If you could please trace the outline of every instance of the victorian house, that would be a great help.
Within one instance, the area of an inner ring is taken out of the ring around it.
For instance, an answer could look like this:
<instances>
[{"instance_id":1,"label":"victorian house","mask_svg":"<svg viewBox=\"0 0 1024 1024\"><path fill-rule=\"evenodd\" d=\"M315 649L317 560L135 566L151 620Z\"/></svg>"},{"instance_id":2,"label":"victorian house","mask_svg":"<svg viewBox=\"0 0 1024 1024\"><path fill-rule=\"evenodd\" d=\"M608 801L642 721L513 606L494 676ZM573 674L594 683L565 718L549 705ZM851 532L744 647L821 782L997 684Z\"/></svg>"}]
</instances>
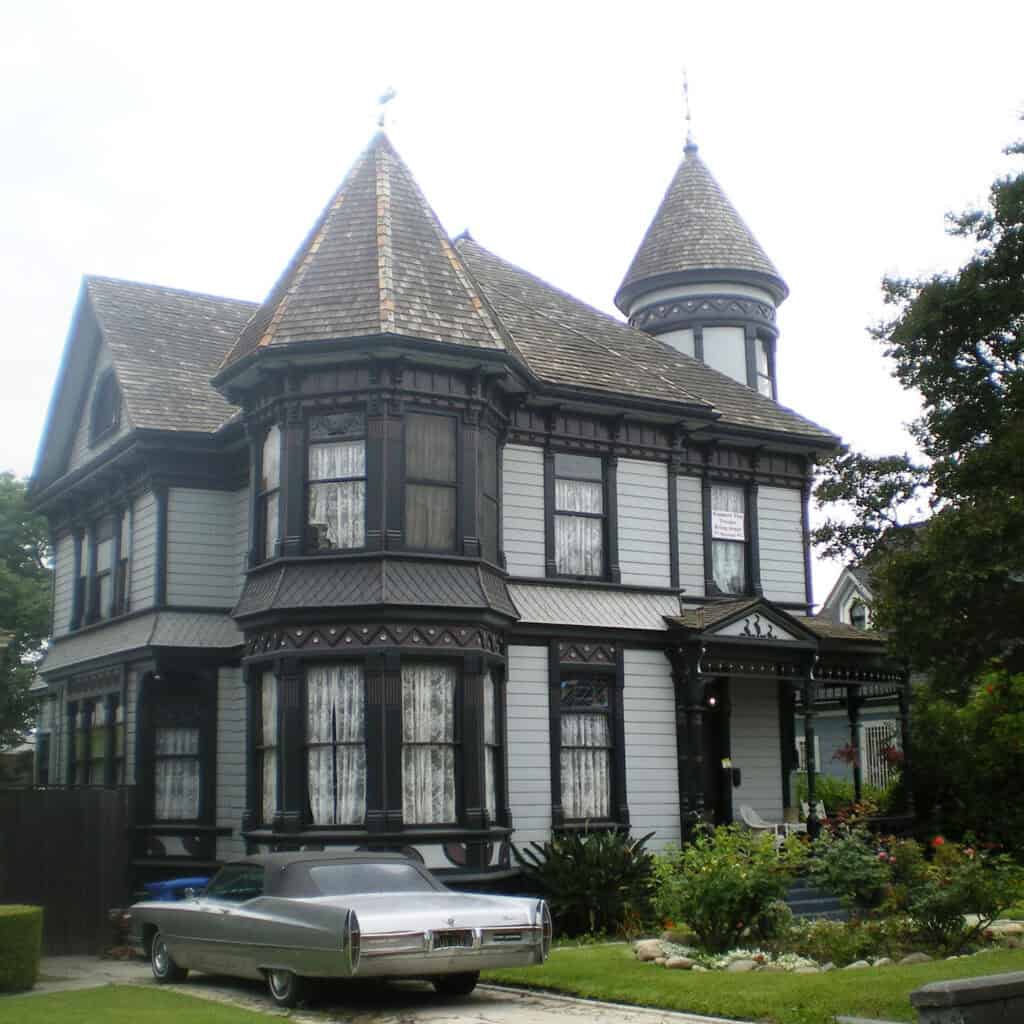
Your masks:
<instances>
[{"instance_id":1,"label":"victorian house","mask_svg":"<svg viewBox=\"0 0 1024 1024\"><path fill-rule=\"evenodd\" d=\"M245 849L328 845L404 849L456 879L500 878L514 868L509 847L582 826L655 831L655 845L681 841L696 820L729 821L743 804L776 821L791 806L798 708L812 749L816 702L902 693L903 676L870 632L812 618L807 511L811 468L839 439L776 401L776 308L789 289L690 144L615 298L623 320L594 310L463 236L451 241L388 138L378 134L356 162L262 305L105 278L84 279L33 477L34 504L50 518L55 556L52 642L40 673L46 685L37 741L37 778L66 786L133 785L137 823L138 876L204 869Z\"/></svg>"}]
</instances>

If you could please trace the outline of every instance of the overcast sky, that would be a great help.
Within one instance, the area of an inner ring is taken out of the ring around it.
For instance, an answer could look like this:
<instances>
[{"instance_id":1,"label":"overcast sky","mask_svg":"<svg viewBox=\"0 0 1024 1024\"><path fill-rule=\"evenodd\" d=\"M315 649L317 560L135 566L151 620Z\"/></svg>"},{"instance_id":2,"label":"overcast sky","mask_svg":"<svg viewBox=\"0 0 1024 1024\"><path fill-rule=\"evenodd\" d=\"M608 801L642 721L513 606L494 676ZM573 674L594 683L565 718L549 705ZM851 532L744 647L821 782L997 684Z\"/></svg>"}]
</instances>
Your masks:
<instances>
[{"instance_id":1,"label":"overcast sky","mask_svg":"<svg viewBox=\"0 0 1024 1024\"><path fill-rule=\"evenodd\" d=\"M883 274L919 275L955 268L969 250L944 235L944 213L983 202L992 179L1013 167L1000 150L1024 131L1023 3L738 3L421 3L56 3L36 1L0 7L0 278L6 327L0 342L0 469L29 474L82 274L101 274L254 300L262 298L374 129L377 95L394 85L390 135L451 235L468 228L483 245L595 305L613 312L612 296L683 153L682 67L688 67L694 131L702 156L791 287L779 314L778 387L782 401L869 453L907 450L916 401L898 388L866 328L884 314L878 285ZM816 569L816 597L823 600L837 568Z\"/></svg>"}]
</instances>

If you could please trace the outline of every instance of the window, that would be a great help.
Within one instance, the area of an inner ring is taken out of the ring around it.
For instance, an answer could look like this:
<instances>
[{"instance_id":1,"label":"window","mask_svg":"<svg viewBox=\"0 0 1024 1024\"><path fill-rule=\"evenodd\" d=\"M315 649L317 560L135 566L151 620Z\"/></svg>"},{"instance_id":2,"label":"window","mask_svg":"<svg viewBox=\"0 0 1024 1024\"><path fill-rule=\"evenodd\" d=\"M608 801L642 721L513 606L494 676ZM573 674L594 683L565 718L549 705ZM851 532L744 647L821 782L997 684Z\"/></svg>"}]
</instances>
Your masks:
<instances>
[{"instance_id":1,"label":"window","mask_svg":"<svg viewBox=\"0 0 1024 1024\"><path fill-rule=\"evenodd\" d=\"M501 758L499 725L497 715L499 697L496 681L491 670L487 670L483 677L483 717L485 764L484 795L484 806L490 821L496 820L498 812L497 787Z\"/></svg>"},{"instance_id":2,"label":"window","mask_svg":"<svg viewBox=\"0 0 1024 1024\"><path fill-rule=\"evenodd\" d=\"M206 896L213 899L239 903L262 896L264 889L264 867L254 864L231 864L221 869L207 886Z\"/></svg>"},{"instance_id":3,"label":"window","mask_svg":"<svg viewBox=\"0 0 1024 1024\"><path fill-rule=\"evenodd\" d=\"M281 432L279 426L275 425L268 430L263 443L261 454L260 484L258 498L260 507L261 541L262 560L272 559L276 554L279 535L280 457L281 449Z\"/></svg>"},{"instance_id":4,"label":"window","mask_svg":"<svg viewBox=\"0 0 1024 1024\"><path fill-rule=\"evenodd\" d=\"M92 403L90 418L90 444L95 444L103 438L117 430L120 423L121 399L119 387L113 372L107 372L97 383Z\"/></svg>"},{"instance_id":5,"label":"window","mask_svg":"<svg viewBox=\"0 0 1024 1024\"><path fill-rule=\"evenodd\" d=\"M556 454L554 459L555 485L554 501L555 561L557 573L571 576L602 577L604 573L604 528L605 512L603 459L596 457L562 454Z\"/></svg>"},{"instance_id":6,"label":"window","mask_svg":"<svg viewBox=\"0 0 1024 1024\"><path fill-rule=\"evenodd\" d=\"M457 475L457 454L456 421L453 417L412 413L405 417L405 539L407 547L429 551L454 551L456 537Z\"/></svg>"},{"instance_id":7,"label":"window","mask_svg":"<svg viewBox=\"0 0 1024 1024\"><path fill-rule=\"evenodd\" d=\"M114 590L114 602L113 615L125 614L129 609L128 589L129 577L129 560L131 540L131 522L129 510L125 509L120 515L119 550L114 553L117 561Z\"/></svg>"},{"instance_id":8,"label":"window","mask_svg":"<svg viewBox=\"0 0 1024 1024\"><path fill-rule=\"evenodd\" d=\"M480 536L482 557L489 562L498 563L499 519L498 474L498 447L495 435L483 429L480 434L480 442L478 450L478 473L480 492Z\"/></svg>"},{"instance_id":9,"label":"window","mask_svg":"<svg viewBox=\"0 0 1024 1024\"><path fill-rule=\"evenodd\" d=\"M402 740L403 820L405 824L425 824L450 823L456 821L455 781L456 729L455 699L457 674L454 667L439 663L408 662L402 664Z\"/></svg>"},{"instance_id":10,"label":"window","mask_svg":"<svg viewBox=\"0 0 1024 1024\"><path fill-rule=\"evenodd\" d=\"M308 452L308 500L309 550L316 551L362 548L365 544L366 462L365 419L361 414L343 414L317 417L310 421L310 442Z\"/></svg>"},{"instance_id":11,"label":"window","mask_svg":"<svg viewBox=\"0 0 1024 1024\"><path fill-rule=\"evenodd\" d=\"M71 706L74 730L72 783L81 786L121 785L124 779L124 736L123 707L115 696L83 700ZM112 758L108 764L108 749Z\"/></svg>"},{"instance_id":12,"label":"window","mask_svg":"<svg viewBox=\"0 0 1024 1024\"><path fill-rule=\"evenodd\" d=\"M755 340L755 357L756 379L755 386L759 393L769 398L774 398L774 391L771 370L771 357L770 342L758 336Z\"/></svg>"},{"instance_id":13,"label":"window","mask_svg":"<svg viewBox=\"0 0 1024 1024\"><path fill-rule=\"evenodd\" d=\"M155 732L154 783L154 819L160 821L194 820L200 816L200 781L199 728L156 727Z\"/></svg>"},{"instance_id":14,"label":"window","mask_svg":"<svg viewBox=\"0 0 1024 1024\"><path fill-rule=\"evenodd\" d=\"M744 594L747 590L747 566L746 495L744 487L711 485L711 540L713 580L723 594Z\"/></svg>"},{"instance_id":15,"label":"window","mask_svg":"<svg viewBox=\"0 0 1024 1024\"><path fill-rule=\"evenodd\" d=\"M571 676L562 679L560 698L560 736L561 802L565 817L569 819L611 818L612 735L610 707L611 682L598 676Z\"/></svg>"},{"instance_id":16,"label":"window","mask_svg":"<svg viewBox=\"0 0 1024 1024\"><path fill-rule=\"evenodd\" d=\"M367 766L365 738L365 686L363 665L356 663L345 663L340 665L310 666L306 674L307 698L307 772L310 816L314 824L363 825L366 810Z\"/></svg>"},{"instance_id":17,"label":"window","mask_svg":"<svg viewBox=\"0 0 1024 1024\"><path fill-rule=\"evenodd\" d=\"M95 547L95 574L92 580L91 619L101 619L110 617L114 610L114 591L115 587L113 518L108 516L99 520L95 528L93 540Z\"/></svg>"},{"instance_id":18,"label":"window","mask_svg":"<svg viewBox=\"0 0 1024 1024\"><path fill-rule=\"evenodd\" d=\"M86 543L86 534L81 531L75 535L75 575L71 629L78 629L86 619L86 597L88 593L88 551Z\"/></svg>"},{"instance_id":19,"label":"window","mask_svg":"<svg viewBox=\"0 0 1024 1024\"><path fill-rule=\"evenodd\" d=\"M259 802L261 821L264 825L271 825L277 811L278 801L278 684L274 672L261 673L256 744L257 764L257 784L259 788Z\"/></svg>"},{"instance_id":20,"label":"window","mask_svg":"<svg viewBox=\"0 0 1024 1024\"><path fill-rule=\"evenodd\" d=\"M868 625L868 617L867 606L860 599L856 599L851 603L849 612L850 622L854 627L861 629L866 629Z\"/></svg>"},{"instance_id":21,"label":"window","mask_svg":"<svg viewBox=\"0 0 1024 1024\"><path fill-rule=\"evenodd\" d=\"M36 739L36 785L43 786L49 785L51 746L51 738L49 733L38 733Z\"/></svg>"},{"instance_id":22,"label":"window","mask_svg":"<svg viewBox=\"0 0 1024 1024\"><path fill-rule=\"evenodd\" d=\"M739 326L705 326L702 331L704 360L707 365L745 385L749 384L748 376L746 338L744 328Z\"/></svg>"},{"instance_id":23,"label":"window","mask_svg":"<svg viewBox=\"0 0 1024 1024\"><path fill-rule=\"evenodd\" d=\"M807 772L807 760L806 735L799 735L795 737L797 757L797 770L803 772ZM814 759L816 771L821 772L822 766L820 751L820 738L816 734L814 742Z\"/></svg>"}]
</instances>

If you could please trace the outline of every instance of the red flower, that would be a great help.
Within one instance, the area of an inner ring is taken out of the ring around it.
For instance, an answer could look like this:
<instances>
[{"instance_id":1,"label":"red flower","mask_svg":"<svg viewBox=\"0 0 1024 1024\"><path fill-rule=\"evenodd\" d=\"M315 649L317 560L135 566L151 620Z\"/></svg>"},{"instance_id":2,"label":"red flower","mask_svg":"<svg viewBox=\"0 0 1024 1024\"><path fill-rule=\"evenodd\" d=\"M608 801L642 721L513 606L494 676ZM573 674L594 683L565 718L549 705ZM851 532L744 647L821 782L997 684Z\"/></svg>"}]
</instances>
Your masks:
<instances>
[{"instance_id":1,"label":"red flower","mask_svg":"<svg viewBox=\"0 0 1024 1024\"><path fill-rule=\"evenodd\" d=\"M946 842L942 836L936 836L932 841L932 845L937 848L942 846Z\"/></svg>"}]
</instances>

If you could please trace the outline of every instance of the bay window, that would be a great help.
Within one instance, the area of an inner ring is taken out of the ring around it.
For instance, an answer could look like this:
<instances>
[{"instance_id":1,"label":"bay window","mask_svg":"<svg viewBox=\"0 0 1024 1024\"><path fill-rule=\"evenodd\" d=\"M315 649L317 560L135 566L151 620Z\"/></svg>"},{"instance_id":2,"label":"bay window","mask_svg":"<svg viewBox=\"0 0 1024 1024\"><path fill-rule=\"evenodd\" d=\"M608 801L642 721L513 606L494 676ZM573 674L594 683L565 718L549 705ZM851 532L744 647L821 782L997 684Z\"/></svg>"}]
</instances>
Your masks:
<instances>
[{"instance_id":1,"label":"bay window","mask_svg":"<svg viewBox=\"0 0 1024 1024\"><path fill-rule=\"evenodd\" d=\"M311 421L308 461L307 519L309 531L308 549L313 552L362 548L365 544L366 500L366 458L365 419L361 414L318 417Z\"/></svg>"},{"instance_id":2,"label":"bay window","mask_svg":"<svg viewBox=\"0 0 1024 1024\"><path fill-rule=\"evenodd\" d=\"M199 749L200 729L191 727L156 727L154 743L154 820L159 821L196 820L200 814L200 764Z\"/></svg>"},{"instance_id":3,"label":"bay window","mask_svg":"<svg viewBox=\"0 0 1024 1024\"><path fill-rule=\"evenodd\" d=\"M554 532L556 572L561 575L602 578L604 574L605 493L603 460L598 457L563 454L555 454L554 459Z\"/></svg>"},{"instance_id":4,"label":"bay window","mask_svg":"<svg viewBox=\"0 0 1024 1024\"><path fill-rule=\"evenodd\" d=\"M350 662L330 665L310 665L306 672L306 721L307 777L310 819L314 825L362 825L366 814L367 764L365 737L365 686L363 664Z\"/></svg>"},{"instance_id":5,"label":"bay window","mask_svg":"<svg viewBox=\"0 0 1024 1024\"><path fill-rule=\"evenodd\" d=\"M490 821L496 820L498 812L497 785L501 760L500 736L497 712L499 702L497 684L492 671L487 669L483 677L483 737L485 761L484 796L484 806Z\"/></svg>"},{"instance_id":6,"label":"bay window","mask_svg":"<svg viewBox=\"0 0 1024 1024\"><path fill-rule=\"evenodd\" d=\"M99 520L96 526L93 541L95 548L95 574L92 581L91 612L91 619L101 619L109 617L113 611L113 605L115 581L114 566L114 541L113 518L108 516Z\"/></svg>"},{"instance_id":7,"label":"bay window","mask_svg":"<svg viewBox=\"0 0 1024 1024\"><path fill-rule=\"evenodd\" d=\"M457 672L454 666L442 663L422 662L402 663L401 674L402 761L402 812L405 825L451 823L456 821L455 770L457 736L455 703Z\"/></svg>"},{"instance_id":8,"label":"bay window","mask_svg":"<svg viewBox=\"0 0 1024 1024\"><path fill-rule=\"evenodd\" d=\"M456 519L458 472L457 420L452 416L410 413L405 416L405 542L407 547L427 551L452 552L456 545Z\"/></svg>"},{"instance_id":9,"label":"bay window","mask_svg":"<svg viewBox=\"0 0 1024 1024\"><path fill-rule=\"evenodd\" d=\"M755 348L755 356L756 388L759 393L769 398L774 398L774 390L771 369L771 343L763 337L757 337L754 342Z\"/></svg>"},{"instance_id":10,"label":"bay window","mask_svg":"<svg viewBox=\"0 0 1024 1024\"><path fill-rule=\"evenodd\" d=\"M480 434L480 441L478 451L478 477L480 492L480 532L481 554L484 559L496 564L498 560L499 521L498 470L498 451L497 438L490 431L484 430Z\"/></svg>"},{"instance_id":11,"label":"bay window","mask_svg":"<svg viewBox=\"0 0 1024 1024\"><path fill-rule=\"evenodd\" d=\"M748 590L746 502L746 492L742 486L716 485L710 487L711 515L711 548L713 581L722 594L744 594Z\"/></svg>"},{"instance_id":12,"label":"bay window","mask_svg":"<svg viewBox=\"0 0 1024 1024\"><path fill-rule=\"evenodd\" d=\"M560 695L560 738L561 802L566 819L601 819L611 817L612 755L612 735L610 707L610 680L597 676L572 676L562 679Z\"/></svg>"},{"instance_id":13,"label":"bay window","mask_svg":"<svg viewBox=\"0 0 1024 1024\"><path fill-rule=\"evenodd\" d=\"M262 533L260 549L263 561L271 559L277 554L277 544L280 532L280 499L281 433L279 426L273 424L266 433L261 451L260 474L258 497L260 516L259 520Z\"/></svg>"}]
</instances>

